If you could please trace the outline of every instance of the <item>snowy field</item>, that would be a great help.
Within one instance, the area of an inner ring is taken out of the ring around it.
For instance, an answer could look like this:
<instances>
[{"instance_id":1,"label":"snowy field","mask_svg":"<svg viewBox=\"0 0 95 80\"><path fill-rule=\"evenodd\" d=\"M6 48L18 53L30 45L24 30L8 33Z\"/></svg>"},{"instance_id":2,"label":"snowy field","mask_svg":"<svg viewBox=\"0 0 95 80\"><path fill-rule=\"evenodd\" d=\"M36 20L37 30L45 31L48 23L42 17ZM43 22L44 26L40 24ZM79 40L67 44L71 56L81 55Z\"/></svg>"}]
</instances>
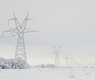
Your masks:
<instances>
[{"instance_id":1,"label":"snowy field","mask_svg":"<svg viewBox=\"0 0 95 80\"><path fill-rule=\"evenodd\" d=\"M26 69L14 70L16 69L10 70L11 69L4 70L0 70L0 80L95 80L95 68L32 68L30 69Z\"/></svg>"}]
</instances>

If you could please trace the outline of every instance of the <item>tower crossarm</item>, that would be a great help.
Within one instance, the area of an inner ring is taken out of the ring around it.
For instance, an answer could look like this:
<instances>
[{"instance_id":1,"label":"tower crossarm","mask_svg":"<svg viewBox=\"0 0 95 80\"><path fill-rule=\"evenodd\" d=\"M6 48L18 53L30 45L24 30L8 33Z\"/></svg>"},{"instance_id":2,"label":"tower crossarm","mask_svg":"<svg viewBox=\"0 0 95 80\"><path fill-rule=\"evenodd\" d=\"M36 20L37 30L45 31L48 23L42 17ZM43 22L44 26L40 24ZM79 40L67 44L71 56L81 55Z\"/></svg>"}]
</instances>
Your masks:
<instances>
[{"instance_id":1,"label":"tower crossarm","mask_svg":"<svg viewBox=\"0 0 95 80\"><path fill-rule=\"evenodd\" d=\"M39 32L37 30L29 29L30 28L26 29L24 33L36 32Z\"/></svg>"},{"instance_id":2,"label":"tower crossarm","mask_svg":"<svg viewBox=\"0 0 95 80\"><path fill-rule=\"evenodd\" d=\"M8 32L11 33L12 36L15 36L17 32L16 28L12 28L14 29L11 29L3 31L3 37L6 35L4 34Z\"/></svg>"}]
</instances>

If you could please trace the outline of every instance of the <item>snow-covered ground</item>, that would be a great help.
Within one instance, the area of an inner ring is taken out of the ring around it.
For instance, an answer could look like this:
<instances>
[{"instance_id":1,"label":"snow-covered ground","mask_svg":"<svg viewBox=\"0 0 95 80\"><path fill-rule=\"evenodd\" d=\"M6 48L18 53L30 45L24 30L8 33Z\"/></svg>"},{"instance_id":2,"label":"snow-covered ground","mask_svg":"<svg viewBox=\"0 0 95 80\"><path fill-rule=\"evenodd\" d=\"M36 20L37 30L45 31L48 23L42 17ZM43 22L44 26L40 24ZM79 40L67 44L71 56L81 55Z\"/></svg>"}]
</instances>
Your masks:
<instances>
[{"instance_id":1,"label":"snow-covered ground","mask_svg":"<svg viewBox=\"0 0 95 80\"><path fill-rule=\"evenodd\" d=\"M24 69L18 69L20 70L16 69L6 69L4 70L5 69L2 70L1 68L0 73L0 80L95 80L95 68L80 68L82 67L78 68L77 67L75 68L38 68Z\"/></svg>"}]
</instances>

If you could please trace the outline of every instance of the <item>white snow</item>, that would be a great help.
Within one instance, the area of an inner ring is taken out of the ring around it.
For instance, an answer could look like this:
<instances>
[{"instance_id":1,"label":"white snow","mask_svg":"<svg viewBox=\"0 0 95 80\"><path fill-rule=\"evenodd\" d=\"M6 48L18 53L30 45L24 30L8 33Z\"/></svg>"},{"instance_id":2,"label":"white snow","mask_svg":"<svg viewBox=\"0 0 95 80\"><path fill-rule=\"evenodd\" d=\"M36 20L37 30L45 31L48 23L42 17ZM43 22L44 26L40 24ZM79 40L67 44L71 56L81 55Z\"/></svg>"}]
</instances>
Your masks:
<instances>
[{"instance_id":1,"label":"white snow","mask_svg":"<svg viewBox=\"0 0 95 80\"><path fill-rule=\"evenodd\" d=\"M78 68L77 67L75 68L38 68L24 69L1 69L0 72L0 80L95 80L95 68L80 68L82 67Z\"/></svg>"},{"instance_id":2,"label":"white snow","mask_svg":"<svg viewBox=\"0 0 95 80\"><path fill-rule=\"evenodd\" d=\"M30 67L27 62L23 61L25 60L17 59L5 59L0 57L0 69L23 69L30 68Z\"/></svg>"}]
</instances>

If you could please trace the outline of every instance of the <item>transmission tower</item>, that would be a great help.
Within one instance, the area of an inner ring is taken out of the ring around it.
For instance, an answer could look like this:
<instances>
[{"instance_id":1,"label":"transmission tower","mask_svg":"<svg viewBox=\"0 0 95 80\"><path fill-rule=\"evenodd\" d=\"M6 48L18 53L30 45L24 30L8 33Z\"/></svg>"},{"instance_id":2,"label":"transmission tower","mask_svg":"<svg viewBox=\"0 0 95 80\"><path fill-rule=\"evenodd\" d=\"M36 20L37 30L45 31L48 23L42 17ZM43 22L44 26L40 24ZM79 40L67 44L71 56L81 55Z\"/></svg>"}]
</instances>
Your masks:
<instances>
[{"instance_id":1,"label":"transmission tower","mask_svg":"<svg viewBox=\"0 0 95 80\"><path fill-rule=\"evenodd\" d=\"M55 65L59 65L60 63L60 50L61 46L57 47L54 46L53 48L55 49L55 53L54 51L55 55Z\"/></svg>"},{"instance_id":2,"label":"transmission tower","mask_svg":"<svg viewBox=\"0 0 95 80\"><path fill-rule=\"evenodd\" d=\"M5 32L10 32L12 36L17 36L17 42L16 46L15 59L21 59L25 61L27 61L26 54L25 44L24 39L24 34L26 33L33 32L37 32L35 30L29 29L26 28L27 24L28 21L33 19L28 18L28 14L29 15L28 13L22 23L20 23L15 15L15 13L13 13L13 18L9 19L8 22L9 27L10 25L10 21L14 21L15 25L14 24L15 28L10 29L3 32L3 36Z\"/></svg>"}]
</instances>

